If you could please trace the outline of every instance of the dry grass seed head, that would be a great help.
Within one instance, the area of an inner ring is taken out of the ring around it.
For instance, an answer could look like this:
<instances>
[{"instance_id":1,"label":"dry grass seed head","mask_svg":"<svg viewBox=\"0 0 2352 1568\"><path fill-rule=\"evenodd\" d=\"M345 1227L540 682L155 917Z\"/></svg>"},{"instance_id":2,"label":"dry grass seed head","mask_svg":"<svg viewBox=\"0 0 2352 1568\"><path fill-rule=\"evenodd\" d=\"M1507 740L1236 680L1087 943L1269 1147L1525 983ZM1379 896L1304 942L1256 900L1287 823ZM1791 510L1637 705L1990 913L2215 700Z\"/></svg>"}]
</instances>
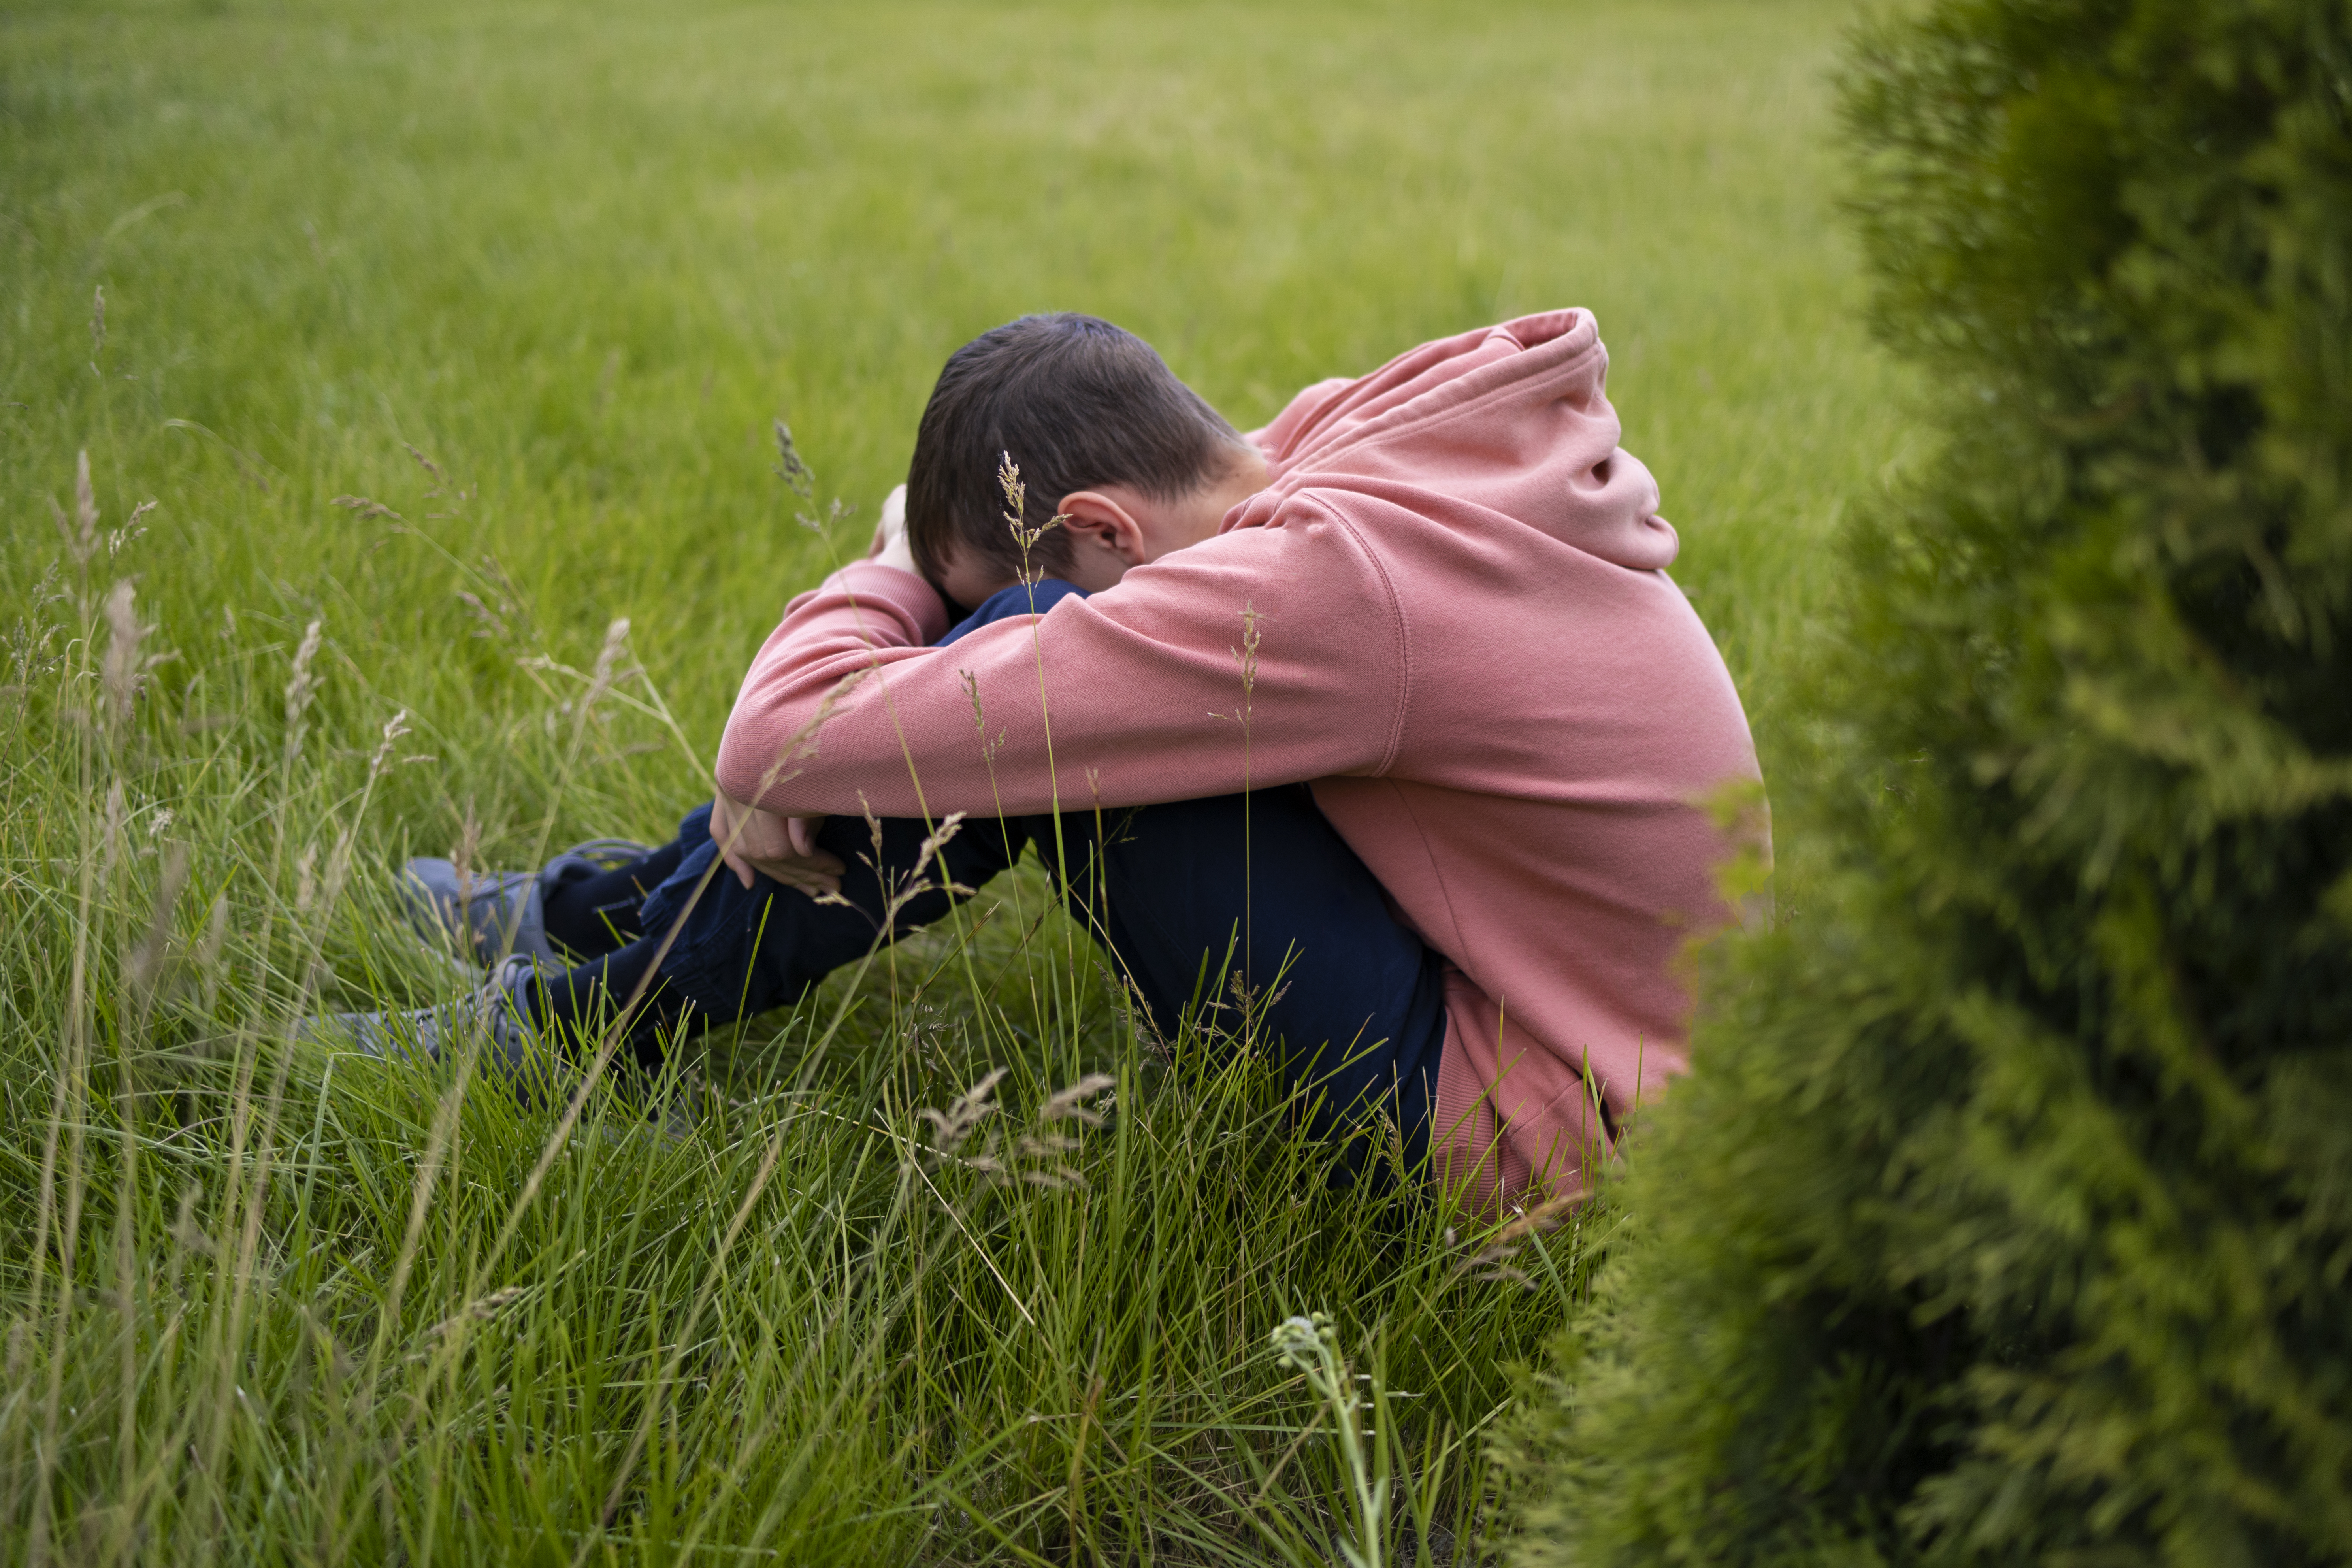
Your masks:
<instances>
[{"instance_id":1,"label":"dry grass seed head","mask_svg":"<svg viewBox=\"0 0 2352 1568\"><path fill-rule=\"evenodd\" d=\"M992 1069L958 1097L944 1111L927 1108L919 1109L918 1115L932 1126L934 1152L952 1156L988 1117L998 1109L991 1102L993 1090L1010 1069L1000 1068Z\"/></svg>"},{"instance_id":2,"label":"dry grass seed head","mask_svg":"<svg viewBox=\"0 0 2352 1568\"><path fill-rule=\"evenodd\" d=\"M211 907L205 932L194 954L193 966L194 973L200 977L203 990L203 1011L209 1016L216 1004L228 929L229 906L226 896L216 896Z\"/></svg>"},{"instance_id":3,"label":"dry grass seed head","mask_svg":"<svg viewBox=\"0 0 2352 1568\"><path fill-rule=\"evenodd\" d=\"M141 646L146 631L136 621L133 583L127 579L116 581L109 594L104 611L110 638L103 661L103 681L110 713L118 727L127 726L131 719L135 699L144 668L141 657Z\"/></svg>"},{"instance_id":4,"label":"dry grass seed head","mask_svg":"<svg viewBox=\"0 0 2352 1568\"><path fill-rule=\"evenodd\" d=\"M958 672L960 682L970 701L976 730L985 737L985 721L984 710L974 673L967 668L960 668Z\"/></svg>"},{"instance_id":5,"label":"dry grass seed head","mask_svg":"<svg viewBox=\"0 0 2352 1568\"><path fill-rule=\"evenodd\" d=\"M427 1328L421 1338L429 1344L467 1321L486 1321L494 1317L504 1308L524 1295L528 1288L521 1285L509 1285L469 1303L458 1311Z\"/></svg>"},{"instance_id":6,"label":"dry grass seed head","mask_svg":"<svg viewBox=\"0 0 2352 1568\"><path fill-rule=\"evenodd\" d=\"M107 537L108 553L110 559L147 532L140 520L161 504L152 498L137 504L122 528L111 531Z\"/></svg>"},{"instance_id":7,"label":"dry grass seed head","mask_svg":"<svg viewBox=\"0 0 2352 1568\"><path fill-rule=\"evenodd\" d=\"M482 838L482 828L476 813L473 800L468 797L460 820L458 836L449 854L461 903L469 900L475 877L474 868Z\"/></svg>"},{"instance_id":8,"label":"dry grass seed head","mask_svg":"<svg viewBox=\"0 0 2352 1568\"><path fill-rule=\"evenodd\" d=\"M992 741L986 733L984 708L974 673L968 669L960 669L958 673L962 686L970 700L976 730L982 737L982 752L984 763L992 767L993 760L1009 732L1009 728L1002 729Z\"/></svg>"},{"instance_id":9,"label":"dry grass seed head","mask_svg":"<svg viewBox=\"0 0 2352 1568\"><path fill-rule=\"evenodd\" d=\"M480 557L479 568L486 584L490 588L497 613L505 620L522 627L527 634L534 622L529 605L509 574L493 552L486 552Z\"/></svg>"},{"instance_id":10,"label":"dry grass seed head","mask_svg":"<svg viewBox=\"0 0 2352 1568\"><path fill-rule=\"evenodd\" d=\"M438 487L446 488L449 482L445 471L433 460L412 444L403 442L404 447Z\"/></svg>"},{"instance_id":11,"label":"dry grass seed head","mask_svg":"<svg viewBox=\"0 0 2352 1568\"><path fill-rule=\"evenodd\" d=\"M75 506L72 519L52 500L49 505L67 550L79 570L86 571L99 546L98 523L100 516L95 500L89 457L86 447L78 453L75 486Z\"/></svg>"},{"instance_id":12,"label":"dry grass seed head","mask_svg":"<svg viewBox=\"0 0 2352 1568\"><path fill-rule=\"evenodd\" d=\"M942 1055L940 1047L948 1037L948 1022L944 1010L931 1002L917 1000L909 1009L903 1034L909 1054L917 1059L927 1062L937 1062Z\"/></svg>"},{"instance_id":13,"label":"dry grass seed head","mask_svg":"<svg viewBox=\"0 0 2352 1568\"><path fill-rule=\"evenodd\" d=\"M622 667L622 658L632 625L627 617L618 617L610 622L592 672L581 711L583 720L593 717L597 704L617 681L629 672Z\"/></svg>"},{"instance_id":14,"label":"dry grass seed head","mask_svg":"<svg viewBox=\"0 0 2352 1568\"><path fill-rule=\"evenodd\" d=\"M164 852L162 877L149 926L132 951L124 969L129 989L144 1003L152 999L164 966L173 910L187 880L188 855L184 845L173 842Z\"/></svg>"},{"instance_id":15,"label":"dry grass seed head","mask_svg":"<svg viewBox=\"0 0 2352 1568\"><path fill-rule=\"evenodd\" d=\"M369 772L372 778L379 776L389 768L399 740L411 733L407 721L407 710L403 709L396 711L383 726L379 745L371 756Z\"/></svg>"},{"instance_id":16,"label":"dry grass seed head","mask_svg":"<svg viewBox=\"0 0 2352 1568\"><path fill-rule=\"evenodd\" d=\"M926 837L919 847L917 859L909 874L910 881L919 882L935 858L959 833L968 815L965 811L957 811L941 819L935 830ZM970 892L948 883L943 889L951 892Z\"/></svg>"},{"instance_id":17,"label":"dry grass seed head","mask_svg":"<svg viewBox=\"0 0 2352 1568\"><path fill-rule=\"evenodd\" d=\"M999 481L1006 510L1003 515L1024 557L1025 574L1026 559L1033 547L1046 532L1068 521L1066 515L1057 511L1046 522L1032 527L1025 523L1026 489L1018 467L1008 452L1001 453ZM1024 581L1034 579L1024 574Z\"/></svg>"},{"instance_id":18,"label":"dry grass seed head","mask_svg":"<svg viewBox=\"0 0 2352 1568\"><path fill-rule=\"evenodd\" d=\"M1591 1190L1582 1183L1549 1197L1519 1214L1490 1237L1486 1246L1460 1264L1460 1273L1476 1282L1511 1283L1531 1289L1536 1282L1512 1262L1529 1240L1557 1228L1591 1199Z\"/></svg>"},{"instance_id":19,"label":"dry grass seed head","mask_svg":"<svg viewBox=\"0 0 2352 1568\"><path fill-rule=\"evenodd\" d=\"M315 617L310 622L294 655L289 681L283 693L286 734L285 750L289 763L299 753L306 727L305 717L317 691L318 681L312 672L312 665L320 647L323 621Z\"/></svg>"},{"instance_id":20,"label":"dry grass seed head","mask_svg":"<svg viewBox=\"0 0 2352 1568\"><path fill-rule=\"evenodd\" d=\"M795 441L785 421L780 416L772 421L779 458L774 472L804 504L813 504L816 480L814 473L798 452Z\"/></svg>"},{"instance_id":21,"label":"dry grass seed head","mask_svg":"<svg viewBox=\"0 0 2352 1568\"><path fill-rule=\"evenodd\" d=\"M406 520L392 508L363 496L347 494L332 498L330 504L353 511L362 521L381 518L388 518L396 524L405 525Z\"/></svg>"},{"instance_id":22,"label":"dry grass seed head","mask_svg":"<svg viewBox=\"0 0 2352 1568\"><path fill-rule=\"evenodd\" d=\"M118 859L118 852L124 840L129 816L124 786L119 777L110 782L104 802L102 826L101 881L110 879Z\"/></svg>"},{"instance_id":23,"label":"dry grass seed head","mask_svg":"<svg viewBox=\"0 0 2352 1568\"><path fill-rule=\"evenodd\" d=\"M1099 1127L1105 1119L1099 1110L1086 1103L1106 1094L1116 1087L1116 1079L1108 1074L1087 1074L1050 1098L1040 1110L1040 1123L1068 1118L1089 1127Z\"/></svg>"},{"instance_id":24,"label":"dry grass seed head","mask_svg":"<svg viewBox=\"0 0 2352 1568\"><path fill-rule=\"evenodd\" d=\"M467 590L456 590L456 597L466 605L478 624L471 636L477 638L506 638L512 635L505 621L488 606L478 596Z\"/></svg>"}]
</instances>

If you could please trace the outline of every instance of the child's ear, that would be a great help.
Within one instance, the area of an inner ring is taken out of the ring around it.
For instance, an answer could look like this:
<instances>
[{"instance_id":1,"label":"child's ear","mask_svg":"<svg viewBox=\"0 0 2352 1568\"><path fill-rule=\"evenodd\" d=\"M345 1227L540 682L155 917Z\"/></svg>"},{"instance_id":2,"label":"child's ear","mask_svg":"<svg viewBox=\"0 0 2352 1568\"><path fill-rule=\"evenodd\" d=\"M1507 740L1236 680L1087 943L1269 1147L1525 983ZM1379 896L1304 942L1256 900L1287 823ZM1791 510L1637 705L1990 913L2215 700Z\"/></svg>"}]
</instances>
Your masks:
<instances>
[{"instance_id":1,"label":"child's ear","mask_svg":"<svg viewBox=\"0 0 2352 1568\"><path fill-rule=\"evenodd\" d=\"M1133 513L1117 500L1098 490L1080 490L1064 497L1056 509L1064 517L1063 528L1076 537L1072 540L1074 549L1107 549L1124 565L1137 564L1148 558L1144 531Z\"/></svg>"}]
</instances>

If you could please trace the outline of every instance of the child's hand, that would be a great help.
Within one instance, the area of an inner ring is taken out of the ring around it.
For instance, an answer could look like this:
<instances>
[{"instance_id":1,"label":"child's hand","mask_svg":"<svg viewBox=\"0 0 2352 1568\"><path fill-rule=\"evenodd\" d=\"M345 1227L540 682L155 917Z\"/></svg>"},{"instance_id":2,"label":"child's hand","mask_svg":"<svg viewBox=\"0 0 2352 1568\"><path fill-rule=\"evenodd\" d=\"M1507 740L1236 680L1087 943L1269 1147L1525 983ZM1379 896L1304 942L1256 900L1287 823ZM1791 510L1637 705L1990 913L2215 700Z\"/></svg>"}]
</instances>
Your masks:
<instances>
[{"instance_id":1,"label":"child's hand","mask_svg":"<svg viewBox=\"0 0 2352 1568\"><path fill-rule=\"evenodd\" d=\"M752 888L755 873L813 895L837 894L844 864L835 857L814 846L814 834L824 818L789 818L745 805L719 791L715 794L709 829L722 858L747 891Z\"/></svg>"},{"instance_id":2,"label":"child's hand","mask_svg":"<svg viewBox=\"0 0 2352 1568\"><path fill-rule=\"evenodd\" d=\"M889 492L882 504L880 516L867 558L878 564L888 565L920 574L908 542L905 510L907 487L901 484Z\"/></svg>"}]
</instances>

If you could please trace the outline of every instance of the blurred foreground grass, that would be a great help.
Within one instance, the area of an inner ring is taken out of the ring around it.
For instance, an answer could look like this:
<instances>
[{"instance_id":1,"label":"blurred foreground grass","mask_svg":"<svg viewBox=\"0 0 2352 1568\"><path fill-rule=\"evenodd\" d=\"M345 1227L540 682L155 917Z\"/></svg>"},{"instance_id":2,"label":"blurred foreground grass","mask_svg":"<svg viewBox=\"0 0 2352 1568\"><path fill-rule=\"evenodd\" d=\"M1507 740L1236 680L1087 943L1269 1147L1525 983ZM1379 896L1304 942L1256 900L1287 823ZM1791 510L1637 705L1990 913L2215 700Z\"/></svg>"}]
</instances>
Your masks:
<instances>
[{"instance_id":1,"label":"blurred foreground grass","mask_svg":"<svg viewBox=\"0 0 2352 1568\"><path fill-rule=\"evenodd\" d=\"M491 863L594 832L663 836L692 800L739 674L787 595L863 540L941 359L971 333L1028 309L1084 308L1129 325L1245 427L1312 378L1363 371L1420 339L1561 303L1599 312L1629 446L1660 474L1689 586L1748 696L1769 769L1796 748L1781 696L1842 502L1901 449L1900 386L1864 343L1822 143L1836 6L1728 4L1228 8L226 5L16 7L0 19L0 620L9 627L0 700L0 1069L1 1559L579 1560L590 1555L1321 1561L1357 1518L1329 1407L1265 1347L1284 1317L1321 1310L1386 1405L1360 1418L1395 1479L1395 1534L1457 1551L1492 1491L1476 1436L1509 1394L1509 1371L1571 1307L1591 1237L1573 1226L1495 1249L1444 1215L1330 1200L1258 1069L1137 1042L1033 878L991 890L959 931L932 934L682 1066L706 1085L699 1129L672 1142L598 1096L581 1130L441 1077L286 1049L282 1026L309 998L449 994L388 913L385 868L478 826ZM995 1066L1010 1068L979 1131L1019 1180L940 1156L929 1121ZM771 470L776 415L849 516L812 532ZM100 520L86 570L50 521L87 447ZM1038 1120L1087 1073L1116 1079L1107 1121ZM103 667L134 626L151 670L126 715ZM322 623L302 711L287 696L299 641Z\"/></svg>"}]
</instances>

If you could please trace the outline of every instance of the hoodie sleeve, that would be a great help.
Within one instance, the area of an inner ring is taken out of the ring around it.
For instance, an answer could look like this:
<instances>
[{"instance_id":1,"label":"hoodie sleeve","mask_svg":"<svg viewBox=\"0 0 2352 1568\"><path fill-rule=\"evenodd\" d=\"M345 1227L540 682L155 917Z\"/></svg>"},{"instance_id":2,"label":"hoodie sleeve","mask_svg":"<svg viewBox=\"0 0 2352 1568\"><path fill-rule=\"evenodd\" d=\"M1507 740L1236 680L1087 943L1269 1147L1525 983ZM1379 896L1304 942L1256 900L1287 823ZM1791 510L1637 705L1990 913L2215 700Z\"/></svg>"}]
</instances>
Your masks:
<instances>
[{"instance_id":1,"label":"hoodie sleeve","mask_svg":"<svg viewBox=\"0 0 2352 1568\"><path fill-rule=\"evenodd\" d=\"M1195 798L1336 775L1378 773L1395 757L1407 696L1405 620L1388 578L1351 528L1303 496L1292 497L1268 526L1243 527L1129 573L1116 588L975 630L946 649L922 647L945 628L936 595L920 580L897 569L858 563L794 601L749 670L725 730L716 773L729 794L784 814L1006 815Z\"/></svg>"}]
</instances>

